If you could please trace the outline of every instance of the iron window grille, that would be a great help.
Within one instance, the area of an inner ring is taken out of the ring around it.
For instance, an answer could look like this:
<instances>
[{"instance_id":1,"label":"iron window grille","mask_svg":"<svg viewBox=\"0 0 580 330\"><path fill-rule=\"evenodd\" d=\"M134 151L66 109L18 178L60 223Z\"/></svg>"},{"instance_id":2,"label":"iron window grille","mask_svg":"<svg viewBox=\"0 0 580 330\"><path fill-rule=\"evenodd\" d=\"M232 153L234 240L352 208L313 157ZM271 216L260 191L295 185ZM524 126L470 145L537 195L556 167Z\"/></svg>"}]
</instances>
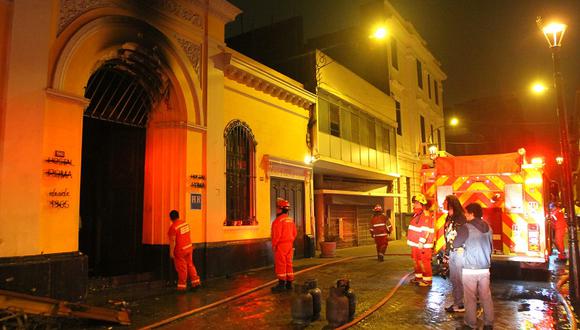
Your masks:
<instances>
[{"instance_id":1,"label":"iron window grille","mask_svg":"<svg viewBox=\"0 0 580 330\"><path fill-rule=\"evenodd\" d=\"M224 223L225 226L230 226L253 225L257 224L255 216L255 152L256 142L253 133L246 123L238 120L234 120L228 124L224 132L224 136L226 151L226 213L227 217Z\"/></svg>"}]
</instances>

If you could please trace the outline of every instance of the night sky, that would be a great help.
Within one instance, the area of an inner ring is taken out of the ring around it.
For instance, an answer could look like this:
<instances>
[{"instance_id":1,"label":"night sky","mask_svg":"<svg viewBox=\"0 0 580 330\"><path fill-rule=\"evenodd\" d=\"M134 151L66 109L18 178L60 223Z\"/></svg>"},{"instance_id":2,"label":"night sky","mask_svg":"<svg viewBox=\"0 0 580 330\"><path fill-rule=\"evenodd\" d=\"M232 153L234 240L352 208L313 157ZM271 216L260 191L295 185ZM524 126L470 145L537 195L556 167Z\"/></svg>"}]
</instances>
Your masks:
<instances>
[{"instance_id":1,"label":"night sky","mask_svg":"<svg viewBox=\"0 0 580 330\"><path fill-rule=\"evenodd\" d=\"M577 65L580 59L580 0L390 0L392 4L404 18L411 22L426 41L430 50L440 62L448 77L444 84L444 103L446 107L461 102L484 97L517 94L527 98L529 86L533 80L541 80L551 87L553 79L551 56L547 42L534 21L539 14L546 19L557 16L569 25L563 44L562 55L562 66L567 89L567 102L571 112L574 104L574 90L580 87L580 66ZM305 39L355 25L365 17L359 17L359 6L368 0L228 0L244 12L236 21L228 25L226 33L230 36L246 31L294 16L303 16Z\"/></svg>"}]
</instances>

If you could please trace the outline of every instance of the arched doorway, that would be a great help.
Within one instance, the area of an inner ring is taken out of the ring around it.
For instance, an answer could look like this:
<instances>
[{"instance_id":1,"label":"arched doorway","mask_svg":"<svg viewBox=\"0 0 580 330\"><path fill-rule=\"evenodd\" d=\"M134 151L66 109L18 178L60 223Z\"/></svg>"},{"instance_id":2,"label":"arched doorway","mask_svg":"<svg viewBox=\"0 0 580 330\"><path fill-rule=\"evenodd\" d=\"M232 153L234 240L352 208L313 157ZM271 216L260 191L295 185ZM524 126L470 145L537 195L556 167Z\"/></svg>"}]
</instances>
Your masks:
<instances>
[{"instance_id":1,"label":"arched doorway","mask_svg":"<svg viewBox=\"0 0 580 330\"><path fill-rule=\"evenodd\" d=\"M134 44L125 44L117 51L117 56L104 62L90 77L85 88L85 97L91 101L84 113L83 126L80 209L81 225L79 233L79 250L89 256L89 274L107 276L140 272L143 271L143 260L142 237L143 213L144 174L147 125L150 113L158 102L168 92L167 79L163 76L160 57L154 49L140 47Z\"/></svg>"}]
</instances>

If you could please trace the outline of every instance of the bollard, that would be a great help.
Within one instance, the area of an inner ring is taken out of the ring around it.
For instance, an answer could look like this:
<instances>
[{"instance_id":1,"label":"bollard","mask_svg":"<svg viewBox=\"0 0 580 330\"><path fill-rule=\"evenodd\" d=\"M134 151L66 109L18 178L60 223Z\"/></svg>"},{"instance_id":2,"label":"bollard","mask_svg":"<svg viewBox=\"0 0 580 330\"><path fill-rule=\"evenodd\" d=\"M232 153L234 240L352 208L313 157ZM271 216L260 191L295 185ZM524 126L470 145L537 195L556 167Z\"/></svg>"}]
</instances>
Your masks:
<instances>
[{"instance_id":1,"label":"bollard","mask_svg":"<svg viewBox=\"0 0 580 330\"><path fill-rule=\"evenodd\" d=\"M291 306L292 322L293 324L301 326L305 326L309 325L312 319L313 315L313 296L309 293L310 287L306 285L300 285L296 284L294 288L294 293Z\"/></svg>"},{"instance_id":2,"label":"bollard","mask_svg":"<svg viewBox=\"0 0 580 330\"><path fill-rule=\"evenodd\" d=\"M356 297L353 291L350 287L350 280L346 279L339 279L337 282L337 288L342 288L344 294L348 299L349 312L348 315L348 320L351 321L355 318L354 317L356 310Z\"/></svg>"},{"instance_id":3,"label":"bollard","mask_svg":"<svg viewBox=\"0 0 580 330\"><path fill-rule=\"evenodd\" d=\"M316 279L309 279L305 281L304 285L308 287L310 291L307 291L311 294L313 301L313 315L311 319L311 321L316 321L320 319L321 305L321 292L320 288L318 288Z\"/></svg>"}]
</instances>

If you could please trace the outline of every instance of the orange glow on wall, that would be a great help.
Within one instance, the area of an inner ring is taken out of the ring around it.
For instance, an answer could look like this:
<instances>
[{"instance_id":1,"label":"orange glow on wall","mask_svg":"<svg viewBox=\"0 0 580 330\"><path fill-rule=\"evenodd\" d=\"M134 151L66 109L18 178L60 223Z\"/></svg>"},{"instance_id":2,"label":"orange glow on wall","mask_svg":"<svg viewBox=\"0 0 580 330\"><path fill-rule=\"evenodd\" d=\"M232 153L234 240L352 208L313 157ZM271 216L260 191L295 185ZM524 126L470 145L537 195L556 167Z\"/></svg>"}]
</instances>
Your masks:
<instances>
[{"instance_id":1,"label":"orange glow on wall","mask_svg":"<svg viewBox=\"0 0 580 330\"><path fill-rule=\"evenodd\" d=\"M169 101L161 101L151 114L147 131L144 188L143 231L143 244L167 244L167 231L171 223L168 216L169 212L174 209L179 211L182 219L186 217L185 207L186 181L187 128L179 124L185 122L184 113L176 102L175 94L173 93Z\"/></svg>"}]
</instances>

